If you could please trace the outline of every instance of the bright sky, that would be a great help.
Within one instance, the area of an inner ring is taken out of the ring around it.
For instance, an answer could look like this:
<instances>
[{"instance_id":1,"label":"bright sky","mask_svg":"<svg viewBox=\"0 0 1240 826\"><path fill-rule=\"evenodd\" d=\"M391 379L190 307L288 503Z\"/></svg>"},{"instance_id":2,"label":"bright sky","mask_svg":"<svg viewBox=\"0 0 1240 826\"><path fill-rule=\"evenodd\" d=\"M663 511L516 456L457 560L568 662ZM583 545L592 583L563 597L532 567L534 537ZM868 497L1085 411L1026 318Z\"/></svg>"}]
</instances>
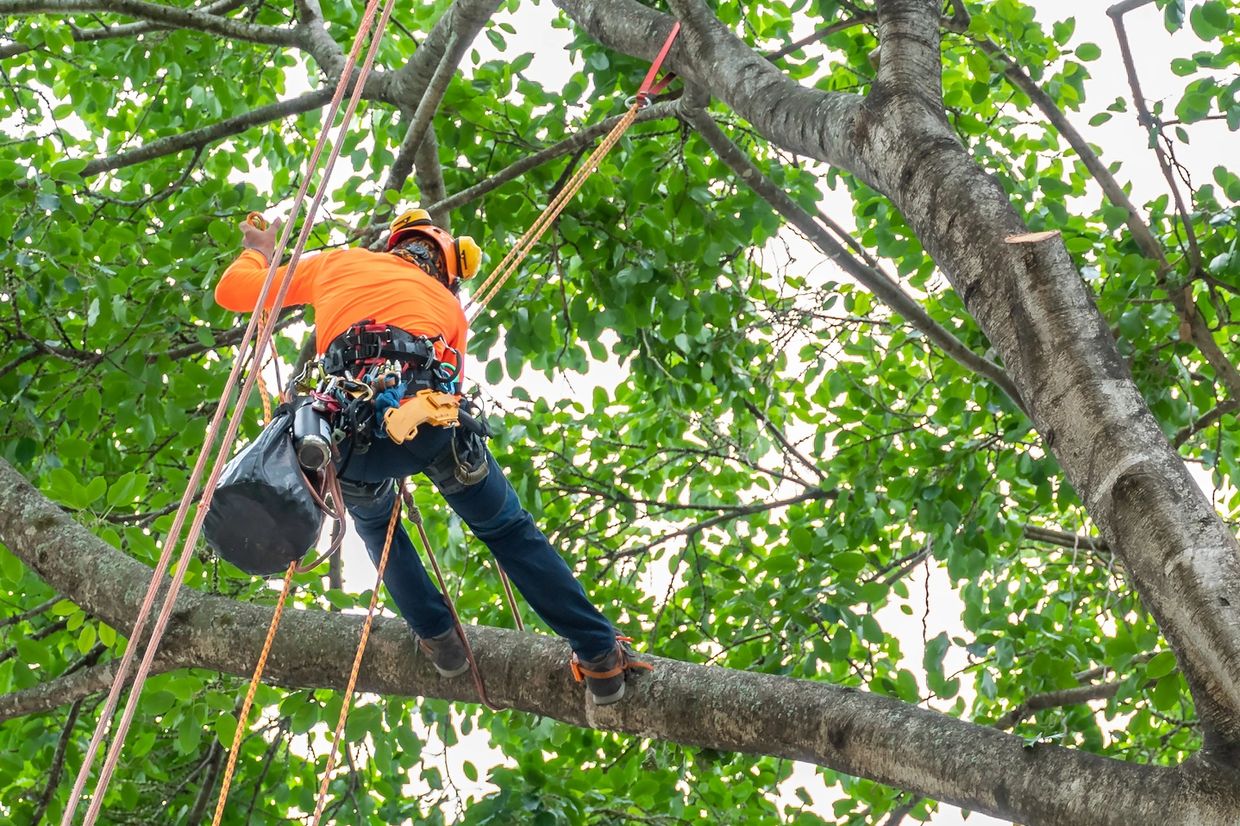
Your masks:
<instances>
[{"instance_id":1,"label":"bright sky","mask_svg":"<svg viewBox=\"0 0 1240 826\"><path fill-rule=\"evenodd\" d=\"M1089 127L1087 120L1118 97L1130 97L1105 3L1082 3L1078 0L1031 0L1043 25L1075 16L1077 24L1072 46L1091 41L1102 48L1102 58L1087 65L1093 76L1087 86L1087 110L1072 117L1076 125L1092 143L1102 147L1104 160L1125 162L1118 178L1132 183L1138 205L1164 191L1164 184L1153 156L1146 147L1146 137L1132 114L1118 116L1098 127ZM504 56L510 58L528 51L535 55L527 74L548 86L556 86L568 78L567 31L549 26L557 11L547 0L539 4L526 1L517 13L506 15L518 32L510 37ZM1173 37L1162 28L1161 15L1151 6L1128 16L1129 32L1136 54L1161 56L1141 63L1141 79L1149 99L1177 95L1183 84L1167 68L1172 55L1189 55L1203 45L1187 27ZM924 567L909 577L909 594L935 593L927 618L929 639L942 630L958 634L961 607L943 571L932 571L927 592ZM471 783L464 776L460 764L467 759L479 767L482 774L503 756L488 747L485 732L475 732L444 753L443 764L465 796L482 795L494 789L484 781ZM1196 179L1207 180L1213 166L1226 158L1224 142L1233 137L1219 122L1193 126L1194 151L1182 158ZM921 670L924 603L913 596L913 616L904 616L895 603L882 612L882 627L898 635L906 659L916 673ZM796 787L805 786L824 815L830 818L830 802L837 794L826 789L811 765L799 765L792 779L780 788L781 797L792 803ZM345 553L346 588L360 590L372 587L375 573L361 545L352 534ZM966 816L955 807L946 806L928 822L939 826L968 823L974 826L1004 822L981 815ZM793 233L784 233L799 265L830 268L820 255ZM521 383L532 393L554 398L564 394L563 387L524 376ZM824 192L824 207L845 224L851 210L841 196ZM484 36L474 44L485 60L500 56ZM506 384L488 390L503 399L512 389ZM965 664L961 654L956 662L947 662L948 671ZM806 21L803 34L821 21ZM577 393L585 379L575 378ZM428 753L442 748L437 744L428 746ZM1209 480L1198 474L1205 487Z\"/></svg>"}]
</instances>

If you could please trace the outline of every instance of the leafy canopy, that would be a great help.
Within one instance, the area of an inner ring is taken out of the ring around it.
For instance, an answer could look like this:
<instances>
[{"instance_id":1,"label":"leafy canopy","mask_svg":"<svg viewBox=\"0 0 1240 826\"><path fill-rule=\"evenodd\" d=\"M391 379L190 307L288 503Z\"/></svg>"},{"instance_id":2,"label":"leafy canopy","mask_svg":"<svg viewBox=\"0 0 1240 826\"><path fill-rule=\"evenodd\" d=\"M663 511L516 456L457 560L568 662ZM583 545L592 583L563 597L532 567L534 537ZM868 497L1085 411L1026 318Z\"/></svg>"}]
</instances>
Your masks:
<instances>
[{"instance_id":1,"label":"leafy canopy","mask_svg":"<svg viewBox=\"0 0 1240 826\"><path fill-rule=\"evenodd\" d=\"M1088 534L1085 512L1024 417L1001 393L945 356L870 296L819 263L686 127L668 119L635 126L474 331L474 377L512 389L494 398L496 448L524 500L615 621L660 655L864 688L992 723L1033 695L1080 685L1082 672L1103 667L1119 687L1105 703L1054 708L1022 716L1015 731L1130 760L1175 763L1199 747L1192 705L1156 627L1107 551L1035 540L1027 525ZM304 54L182 29L82 42L63 15L14 17L3 36L34 49L5 59L0 127L0 365L0 454L117 548L153 563L232 358L238 318L213 305L210 288L237 249L236 221L290 196L320 125L318 111L267 124L205 146L84 178L87 161L226 119L291 96L293 79L321 73ZM1185 224L1167 193L1141 206L1177 264L1164 282L1123 228L1124 212L1100 200L1082 163L978 40L991 39L1076 122L1133 117L1131 100L1085 100L1086 78L1118 63L1113 45L1082 42L1071 19L1053 22L1016 0L971 4L968 29L944 34L943 79L951 122L976 159L999 178L1033 228L1061 230L1158 421L1225 494L1223 514L1236 517L1234 415L1191 429L1225 398L1168 299L1170 289L1187 292L1234 363L1231 318L1240 310L1234 158L1183 190L1205 272L1193 274L1184 262ZM436 701L363 697L346 728L357 770L334 781L333 804L344 822L611 823L642 815L652 822L869 822L906 801L896 790L823 771L846 792L828 811L778 797L789 763L649 743ZM467 56L435 118L445 190L455 193L621 109L646 66L576 35L573 73L554 88L527 75L531 56L505 46L515 29L497 17L484 31L502 59ZM184 822L195 805L204 761L231 741L239 681L208 673L178 672L151 679L105 807L114 822ZM857 240L979 354L988 346L896 211L851 177L780 153L721 108L720 123L803 205L848 203ZM282 820L312 809L325 728L340 708L336 693L259 689L260 722L243 747L227 823ZM56 595L11 555L0 550L0 693L22 690L81 663L118 657L125 640L67 600L17 619ZM1176 49L1166 59L1183 89L1153 106L1170 149L1185 156L1205 120L1240 128L1236 2L1159 2ZM315 246L334 244L373 213L407 122L389 104L364 103L343 152L353 171L332 182L330 215L315 229ZM22 823L35 811L67 717L64 710L0 724L0 811ZM536 216L572 157L544 164L452 212L453 230L481 239L494 262ZM864 93L872 79L873 28L861 23L778 59L790 76L818 88ZM485 553L421 491L435 542L462 583L459 607L473 623L508 624ZM761 53L782 47L811 24L847 18L854 3L762 1L718 6L718 15ZM461 803L435 749L479 729L502 755L480 797ZM272 591L199 550L187 585L249 601L271 601ZM405 6L379 54L379 67L401 67L447 3ZM364 606L368 595L333 590L306 574L295 600L335 610ZM952 611L960 613L912 655L901 616ZM67 770L75 771L92 724L93 698L75 716ZM357 23L355 4L324 3L332 36L342 41ZM292 17L291 3L246 4L253 22L280 26ZM953 593L909 585L932 567ZM292 364L302 341L282 336L278 354ZM1102 156L1120 171L1154 160ZM50 803L54 814L68 792L63 780ZM129 21L107 14L81 27ZM243 434L260 426L254 402ZM411 181L399 200L420 199Z\"/></svg>"}]
</instances>

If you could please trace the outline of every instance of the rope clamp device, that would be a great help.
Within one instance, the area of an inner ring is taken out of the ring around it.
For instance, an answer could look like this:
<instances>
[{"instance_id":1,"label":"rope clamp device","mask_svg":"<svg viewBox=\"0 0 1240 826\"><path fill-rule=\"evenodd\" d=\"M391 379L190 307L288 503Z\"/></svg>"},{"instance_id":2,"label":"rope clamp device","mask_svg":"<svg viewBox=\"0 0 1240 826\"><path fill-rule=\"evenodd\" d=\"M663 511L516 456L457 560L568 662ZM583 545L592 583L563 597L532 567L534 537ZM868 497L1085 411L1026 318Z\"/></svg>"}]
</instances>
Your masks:
<instances>
[{"instance_id":1,"label":"rope clamp device","mask_svg":"<svg viewBox=\"0 0 1240 826\"><path fill-rule=\"evenodd\" d=\"M672 72L656 83L655 79L674 42L680 31L681 25L678 20L673 26L668 36L652 64L637 93L626 100L626 106L637 104L639 108L646 108L650 103L653 96L658 94L677 76Z\"/></svg>"}]
</instances>

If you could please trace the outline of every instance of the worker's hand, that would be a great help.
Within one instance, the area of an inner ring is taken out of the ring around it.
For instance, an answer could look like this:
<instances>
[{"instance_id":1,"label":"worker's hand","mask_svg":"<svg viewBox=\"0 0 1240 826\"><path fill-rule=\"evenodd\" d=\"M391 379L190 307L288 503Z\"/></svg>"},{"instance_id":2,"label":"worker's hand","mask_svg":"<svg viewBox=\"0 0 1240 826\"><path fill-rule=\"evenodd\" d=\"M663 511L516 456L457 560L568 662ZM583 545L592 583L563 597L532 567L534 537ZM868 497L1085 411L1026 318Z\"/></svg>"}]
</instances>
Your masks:
<instances>
[{"instance_id":1,"label":"worker's hand","mask_svg":"<svg viewBox=\"0 0 1240 826\"><path fill-rule=\"evenodd\" d=\"M259 229L252 224L248 220L241 222L240 227L243 237L242 242L243 248L256 250L265 256L269 263L273 257L277 238L283 222L277 218L266 230Z\"/></svg>"}]
</instances>

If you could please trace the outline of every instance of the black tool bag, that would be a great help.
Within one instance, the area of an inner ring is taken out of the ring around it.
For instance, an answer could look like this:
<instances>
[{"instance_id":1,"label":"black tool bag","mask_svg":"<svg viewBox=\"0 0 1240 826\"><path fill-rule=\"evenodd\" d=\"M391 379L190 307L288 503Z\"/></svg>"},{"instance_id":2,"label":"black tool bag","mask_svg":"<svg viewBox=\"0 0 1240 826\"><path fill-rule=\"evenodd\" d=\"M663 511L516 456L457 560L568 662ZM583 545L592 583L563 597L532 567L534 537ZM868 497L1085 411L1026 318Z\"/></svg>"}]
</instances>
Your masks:
<instances>
[{"instance_id":1,"label":"black tool bag","mask_svg":"<svg viewBox=\"0 0 1240 826\"><path fill-rule=\"evenodd\" d=\"M292 410L282 406L259 436L229 461L222 473L204 523L204 535L209 545L223 558L247 573L264 576L283 573L291 562L300 560L318 541L324 515L316 503L297 460L292 440Z\"/></svg>"}]
</instances>

